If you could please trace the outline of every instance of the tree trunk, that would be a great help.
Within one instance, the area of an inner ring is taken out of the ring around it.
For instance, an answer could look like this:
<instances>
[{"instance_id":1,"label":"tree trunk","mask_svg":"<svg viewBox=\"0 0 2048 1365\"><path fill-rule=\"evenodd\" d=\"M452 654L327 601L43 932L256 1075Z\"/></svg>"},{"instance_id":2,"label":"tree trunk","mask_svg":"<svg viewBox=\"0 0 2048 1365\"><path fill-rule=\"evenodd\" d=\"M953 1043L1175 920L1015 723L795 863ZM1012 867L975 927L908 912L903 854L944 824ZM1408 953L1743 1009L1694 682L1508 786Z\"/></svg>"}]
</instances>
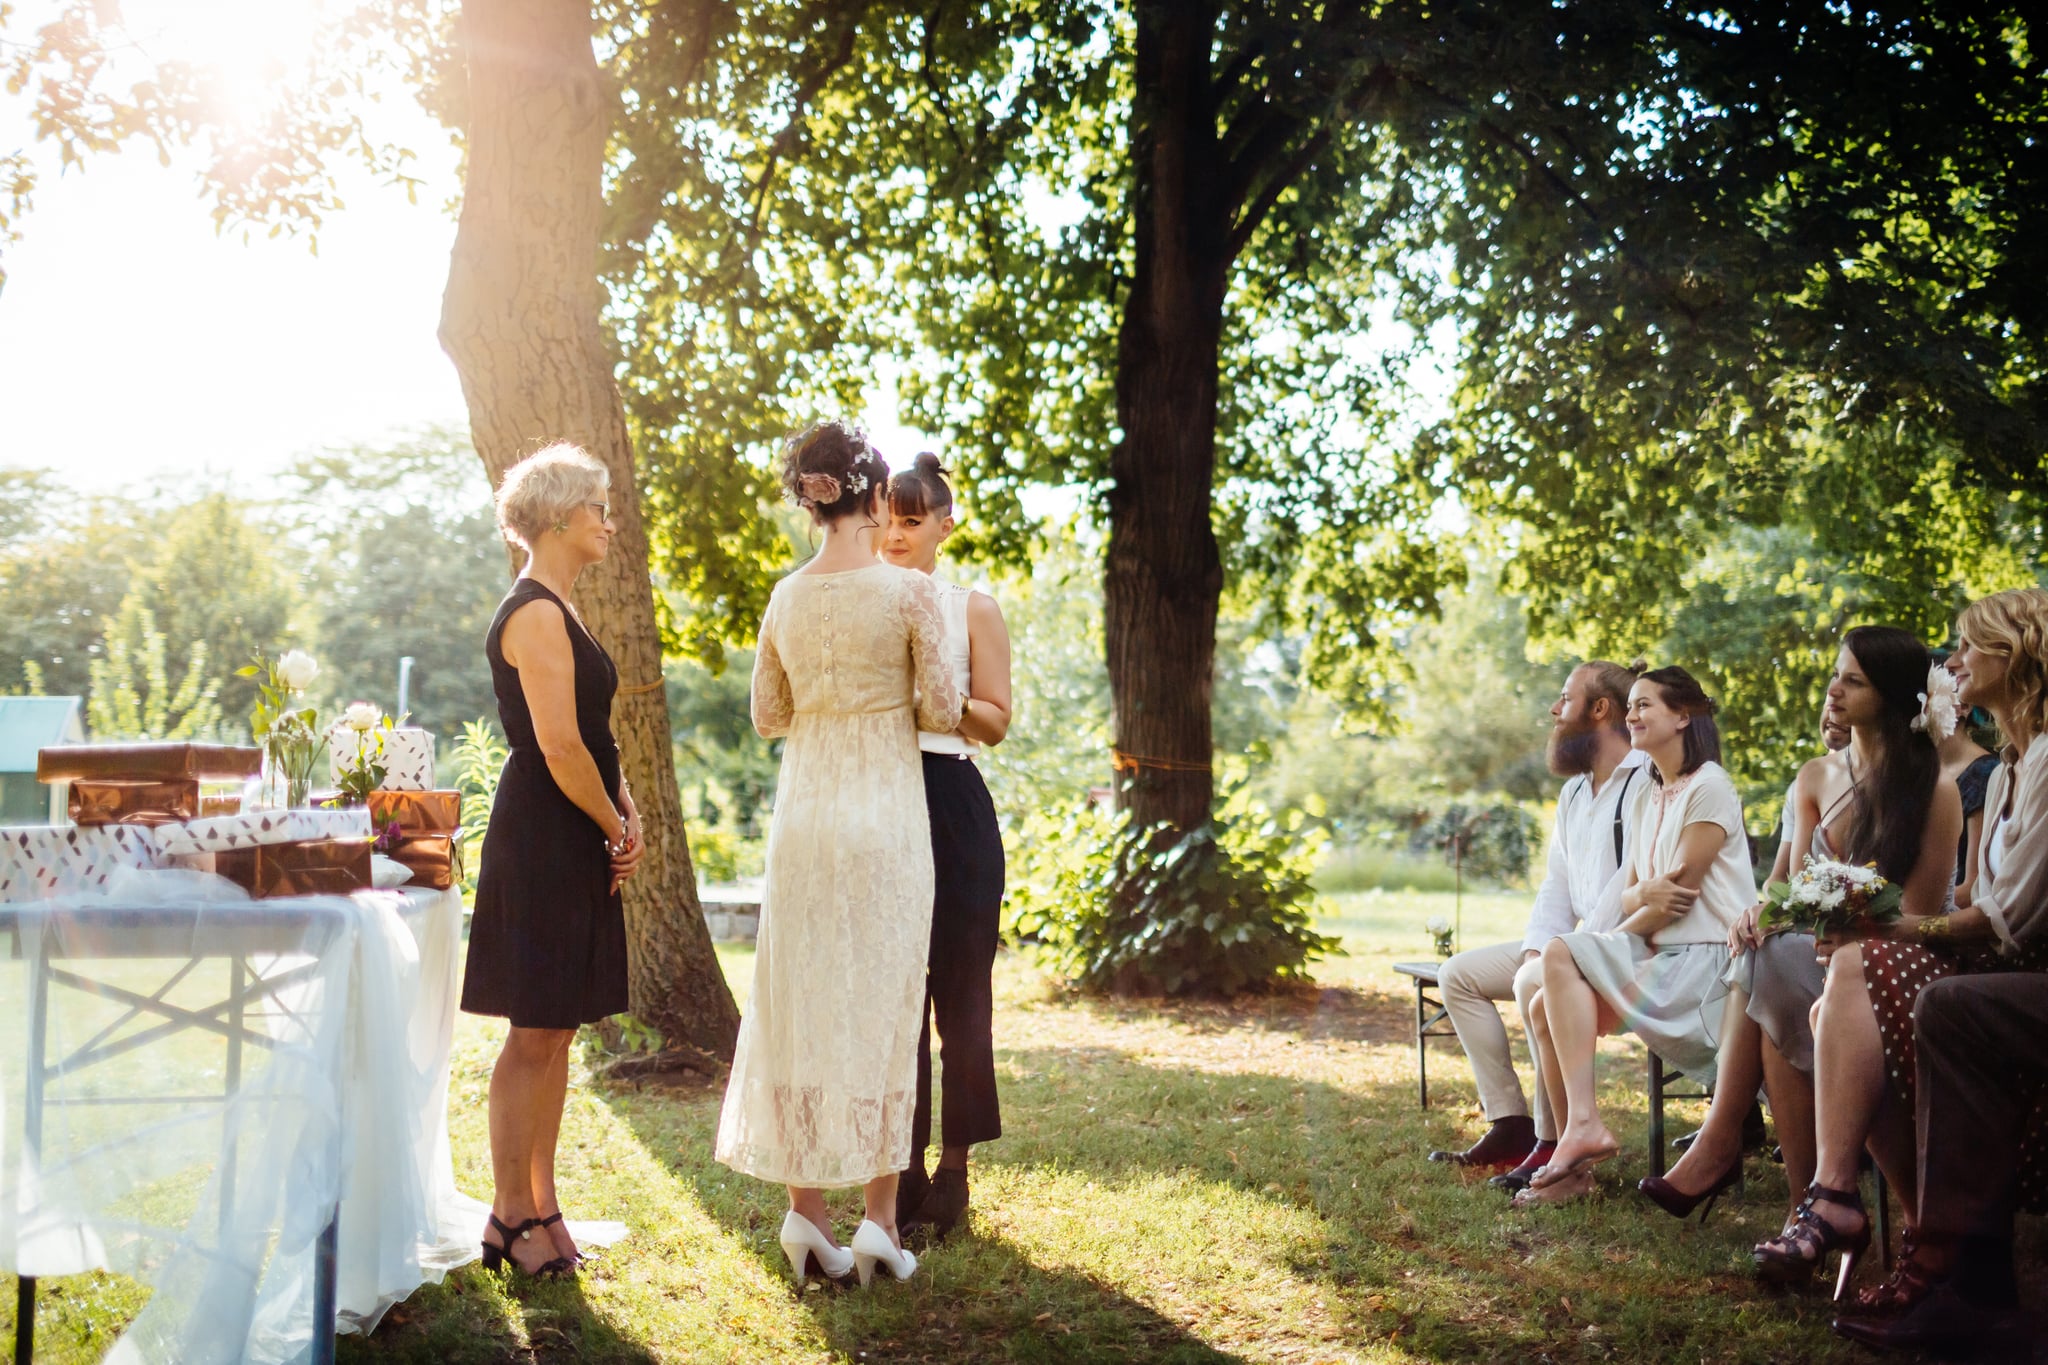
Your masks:
<instances>
[{"instance_id":1,"label":"tree trunk","mask_svg":"<svg viewBox=\"0 0 2048 1365\"><path fill-rule=\"evenodd\" d=\"M575 594L578 610L618 664L620 688L612 719L647 838L647 855L625 890L632 1012L664 1036L729 1061L737 1036L738 1012L720 969L701 910L682 820L634 458L600 316L601 173L616 99L594 60L588 0L464 0L460 27L467 60L466 184L440 327L441 342L457 367L470 415L473 440L495 487L511 463L552 440L573 440L611 469L610 500L617 529L607 559L584 572Z\"/></svg>"},{"instance_id":2,"label":"tree trunk","mask_svg":"<svg viewBox=\"0 0 2048 1365\"><path fill-rule=\"evenodd\" d=\"M1142 826L1162 821L1184 831L1208 819L1213 795L1212 693L1215 631L1224 573L1211 521L1220 335L1230 252L1208 67L1215 15L1209 5L1189 3L1138 4L1131 136L1135 187L1135 270L1119 332L1116 391L1122 437L1112 454L1105 584L1105 639L1115 716L1119 800Z\"/></svg>"}]
</instances>

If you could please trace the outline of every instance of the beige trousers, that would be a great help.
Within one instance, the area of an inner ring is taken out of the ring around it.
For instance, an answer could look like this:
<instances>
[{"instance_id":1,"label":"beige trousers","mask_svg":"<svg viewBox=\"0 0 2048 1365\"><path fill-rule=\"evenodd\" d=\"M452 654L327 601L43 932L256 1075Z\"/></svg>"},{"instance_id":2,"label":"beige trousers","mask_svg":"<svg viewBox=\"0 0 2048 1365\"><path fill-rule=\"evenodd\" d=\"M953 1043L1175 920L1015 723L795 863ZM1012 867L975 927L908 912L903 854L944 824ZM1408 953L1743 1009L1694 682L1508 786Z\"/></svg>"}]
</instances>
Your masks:
<instances>
[{"instance_id":1,"label":"beige trousers","mask_svg":"<svg viewBox=\"0 0 2048 1365\"><path fill-rule=\"evenodd\" d=\"M1510 1053L1509 1038L1495 1002L1515 1001L1528 1034L1528 1001L1541 986L1541 959L1524 960L1520 941L1474 949L1457 954L1444 963L1439 974L1442 999L1473 1070L1483 1113L1488 1121L1530 1114ZM1534 1124L1539 1140L1556 1140L1555 1121L1538 1073Z\"/></svg>"}]
</instances>

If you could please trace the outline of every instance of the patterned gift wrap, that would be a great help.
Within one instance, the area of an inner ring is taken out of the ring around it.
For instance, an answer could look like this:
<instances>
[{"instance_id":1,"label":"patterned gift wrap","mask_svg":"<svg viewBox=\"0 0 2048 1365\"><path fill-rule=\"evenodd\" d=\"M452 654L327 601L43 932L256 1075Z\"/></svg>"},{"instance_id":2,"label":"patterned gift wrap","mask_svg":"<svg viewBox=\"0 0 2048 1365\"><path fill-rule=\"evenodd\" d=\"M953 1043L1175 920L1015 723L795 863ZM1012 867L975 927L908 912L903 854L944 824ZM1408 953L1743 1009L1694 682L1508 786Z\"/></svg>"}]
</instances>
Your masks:
<instances>
[{"instance_id":1,"label":"patterned gift wrap","mask_svg":"<svg viewBox=\"0 0 2048 1365\"><path fill-rule=\"evenodd\" d=\"M425 790L433 787L435 772L435 741L431 732L419 727L399 727L385 733L385 756L386 774L381 786L384 790ZM338 721L328 732L333 779L338 785L343 765L354 762L357 748L357 733Z\"/></svg>"},{"instance_id":2,"label":"patterned gift wrap","mask_svg":"<svg viewBox=\"0 0 2048 1365\"><path fill-rule=\"evenodd\" d=\"M213 870L249 891L256 898L328 894L348 894L372 887L370 840L366 838L339 838L259 845L212 852Z\"/></svg>"},{"instance_id":3,"label":"patterned gift wrap","mask_svg":"<svg viewBox=\"0 0 2048 1365\"><path fill-rule=\"evenodd\" d=\"M84 827L117 824L156 825L193 819L201 814L200 782L196 779L147 780L74 779L69 786L68 809L73 822Z\"/></svg>"},{"instance_id":4,"label":"patterned gift wrap","mask_svg":"<svg viewBox=\"0 0 2048 1365\"><path fill-rule=\"evenodd\" d=\"M451 833L460 827L461 807L461 791L442 789L418 790L386 790L373 791L369 795L369 811L373 827L380 832L394 822L407 834Z\"/></svg>"},{"instance_id":5,"label":"patterned gift wrap","mask_svg":"<svg viewBox=\"0 0 2048 1365\"><path fill-rule=\"evenodd\" d=\"M210 817L159 826L154 830L156 849L168 856L231 852L257 846L321 840L368 838L372 834L369 813L364 807L334 809L299 808Z\"/></svg>"},{"instance_id":6,"label":"patterned gift wrap","mask_svg":"<svg viewBox=\"0 0 2048 1365\"><path fill-rule=\"evenodd\" d=\"M156 868L162 864L150 830L139 826L109 825L80 828L33 826L0 829L0 902L23 902L59 896L103 891L110 877L123 870Z\"/></svg>"},{"instance_id":7,"label":"patterned gift wrap","mask_svg":"<svg viewBox=\"0 0 2048 1365\"><path fill-rule=\"evenodd\" d=\"M443 890L458 884L464 877L462 846L458 837L448 832L404 835L387 856L410 869L413 875L408 885Z\"/></svg>"},{"instance_id":8,"label":"patterned gift wrap","mask_svg":"<svg viewBox=\"0 0 2048 1365\"><path fill-rule=\"evenodd\" d=\"M254 747L175 743L124 743L54 746L38 751L37 780L47 783L64 780L242 780L261 773L262 751Z\"/></svg>"}]
</instances>

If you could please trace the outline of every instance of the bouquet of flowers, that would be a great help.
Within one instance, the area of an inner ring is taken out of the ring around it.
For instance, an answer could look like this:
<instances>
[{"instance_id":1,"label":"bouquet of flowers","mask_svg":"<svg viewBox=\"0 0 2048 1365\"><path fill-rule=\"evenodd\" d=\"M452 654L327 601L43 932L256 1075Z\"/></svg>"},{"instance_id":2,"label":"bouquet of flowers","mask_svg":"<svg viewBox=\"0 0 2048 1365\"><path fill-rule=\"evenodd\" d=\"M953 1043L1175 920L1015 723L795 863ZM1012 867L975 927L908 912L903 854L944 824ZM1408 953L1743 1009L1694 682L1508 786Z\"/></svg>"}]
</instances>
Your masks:
<instances>
[{"instance_id":1,"label":"bouquet of flowers","mask_svg":"<svg viewBox=\"0 0 2048 1365\"><path fill-rule=\"evenodd\" d=\"M1809 855L1802 869L1785 882L1773 882L1765 888L1766 905L1758 919L1759 928L1767 932L1786 930L1810 932L1820 936L1843 937L1871 934L1900 919L1903 890L1877 873L1874 866L1859 866Z\"/></svg>"}]
</instances>

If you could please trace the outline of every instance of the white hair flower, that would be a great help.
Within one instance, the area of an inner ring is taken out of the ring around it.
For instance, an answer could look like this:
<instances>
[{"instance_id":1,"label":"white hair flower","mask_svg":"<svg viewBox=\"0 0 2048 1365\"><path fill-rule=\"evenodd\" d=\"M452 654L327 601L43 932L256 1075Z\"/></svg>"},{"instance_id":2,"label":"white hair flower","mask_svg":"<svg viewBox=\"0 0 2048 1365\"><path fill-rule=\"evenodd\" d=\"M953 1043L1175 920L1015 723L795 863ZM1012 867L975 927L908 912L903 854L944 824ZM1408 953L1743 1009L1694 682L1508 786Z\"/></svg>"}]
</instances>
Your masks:
<instances>
[{"instance_id":1,"label":"white hair flower","mask_svg":"<svg viewBox=\"0 0 2048 1365\"><path fill-rule=\"evenodd\" d=\"M1954 680L1945 667L1936 663L1929 671L1927 690L1918 694L1921 705L1920 713L1911 721L1911 729L1925 732L1937 743L1950 737L1957 729L1959 716L1959 700Z\"/></svg>"},{"instance_id":2,"label":"white hair flower","mask_svg":"<svg viewBox=\"0 0 2048 1365\"><path fill-rule=\"evenodd\" d=\"M294 649L286 652L278 659L277 672L279 679L289 690L303 692L308 688L320 670L318 663L311 655L299 650Z\"/></svg>"}]
</instances>

